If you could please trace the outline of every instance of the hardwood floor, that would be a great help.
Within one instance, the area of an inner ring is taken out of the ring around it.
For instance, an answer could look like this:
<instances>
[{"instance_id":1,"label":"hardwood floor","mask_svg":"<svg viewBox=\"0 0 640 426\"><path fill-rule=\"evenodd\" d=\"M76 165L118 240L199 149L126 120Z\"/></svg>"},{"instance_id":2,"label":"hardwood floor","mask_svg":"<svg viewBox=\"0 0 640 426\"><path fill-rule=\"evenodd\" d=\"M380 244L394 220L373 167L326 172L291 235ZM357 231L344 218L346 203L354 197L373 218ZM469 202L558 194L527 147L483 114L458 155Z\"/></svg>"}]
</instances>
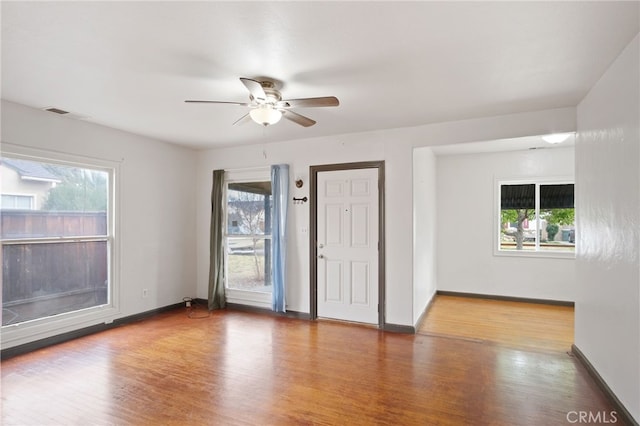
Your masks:
<instances>
[{"instance_id":1,"label":"hardwood floor","mask_svg":"<svg viewBox=\"0 0 640 426\"><path fill-rule=\"evenodd\" d=\"M236 311L216 312L204 319L191 319L181 310L2 361L2 425L168 425L281 425L285 424L344 425L551 425L566 424L568 411L609 411L613 409L579 362L564 352L530 351L471 340L424 335L397 334L335 322L315 322Z\"/></svg>"},{"instance_id":2,"label":"hardwood floor","mask_svg":"<svg viewBox=\"0 0 640 426\"><path fill-rule=\"evenodd\" d=\"M515 348L561 352L570 351L574 340L574 307L539 304L442 295L437 294L417 333L436 336L445 336L474 339L482 342L498 344Z\"/></svg>"}]
</instances>

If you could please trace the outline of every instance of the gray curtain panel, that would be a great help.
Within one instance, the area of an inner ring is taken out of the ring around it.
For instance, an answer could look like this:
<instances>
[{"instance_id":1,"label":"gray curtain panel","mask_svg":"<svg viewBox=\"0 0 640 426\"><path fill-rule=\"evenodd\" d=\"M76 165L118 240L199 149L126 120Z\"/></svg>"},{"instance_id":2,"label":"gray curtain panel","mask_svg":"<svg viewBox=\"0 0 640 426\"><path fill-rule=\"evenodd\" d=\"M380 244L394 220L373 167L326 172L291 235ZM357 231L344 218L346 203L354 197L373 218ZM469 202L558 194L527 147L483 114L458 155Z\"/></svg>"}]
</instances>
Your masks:
<instances>
[{"instance_id":1,"label":"gray curtain panel","mask_svg":"<svg viewBox=\"0 0 640 426\"><path fill-rule=\"evenodd\" d=\"M213 180L211 201L212 205L210 235L210 265L208 295L208 310L224 309L226 305L224 283L224 265L223 236L225 223L223 211L224 201L224 170L215 170L213 173Z\"/></svg>"}]
</instances>

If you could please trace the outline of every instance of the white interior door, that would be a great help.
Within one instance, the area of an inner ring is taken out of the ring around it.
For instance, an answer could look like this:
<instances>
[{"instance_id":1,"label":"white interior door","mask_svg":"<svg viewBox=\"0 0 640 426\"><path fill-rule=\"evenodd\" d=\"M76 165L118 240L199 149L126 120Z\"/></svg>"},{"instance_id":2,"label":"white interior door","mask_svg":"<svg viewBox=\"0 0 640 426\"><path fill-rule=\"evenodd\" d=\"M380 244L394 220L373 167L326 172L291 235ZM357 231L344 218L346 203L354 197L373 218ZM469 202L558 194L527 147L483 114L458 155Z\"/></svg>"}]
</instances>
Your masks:
<instances>
[{"instance_id":1,"label":"white interior door","mask_svg":"<svg viewBox=\"0 0 640 426\"><path fill-rule=\"evenodd\" d=\"M373 324L378 324L378 243L379 239L378 186L378 169L356 169L349 170L318 172L317 183L317 313L319 317L331 318Z\"/></svg>"}]
</instances>

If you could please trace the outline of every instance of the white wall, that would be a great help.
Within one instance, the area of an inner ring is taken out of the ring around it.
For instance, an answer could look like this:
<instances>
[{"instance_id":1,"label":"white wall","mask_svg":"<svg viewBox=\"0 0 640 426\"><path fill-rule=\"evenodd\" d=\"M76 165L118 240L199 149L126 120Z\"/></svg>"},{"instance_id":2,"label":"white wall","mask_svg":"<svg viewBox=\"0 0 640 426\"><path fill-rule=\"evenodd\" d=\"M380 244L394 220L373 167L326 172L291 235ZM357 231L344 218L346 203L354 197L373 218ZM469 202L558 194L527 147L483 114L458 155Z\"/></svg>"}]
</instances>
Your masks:
<instances>
[{"instance_id":1,"label":"white wall","mask_svg":"<svg viewBox=\"0 0 640 426\"><path fill-rule=\"evenodd\" d=\"M436 158L431 148L415 148L413 155L413 264L414 269L413 278L414 287L413 302L413 321L417 326L417 322L437 290L436 273L436 259L437 212L436 162Z\"/></svg>"},{"instance_id":2,"label":"white wall","mask_svg":"<svg viewBox=\"0 0 640 426\"><path fill-rule=\"evenodd\" d=\"M552 300L574 301L576 288L574 259L540 258L494 255L496 240L495 218L497 201L495 197L496 179L508 179L574 175L574 147L504 152L438 156L437 161L438 277L438 290Z\"/></svg>"},{"instance_id":3,"label":"white wall","mask_svg":"<svg viewBox=\"0 0 640 426\"><path fill-rule=\"evenodd\" d=\"M413 260L413 147L496 139L575 130L575 108L562 109L469 120L416 127L291 141L266 145L243 146L202 151L198 155L197 178L197 247L198 265L197 269L198 297L206 297L208 283L211 170L245 168L286 162L290 165L292 196L309 196L308 171L310 165L377 160L384 160L386 168L386 242L387 246L386 281L386 322L393 324L414 326L414 315ZM286 297L289 310L309 313L309 293L308 234L301 231L308 227L309 217L308 204L302 205L290 205L290 224L288 246L288 285ZM300 190L293 188L293 180L299 176L308 184Z\"/></svg>"},{"instance_id":4,"label":"white wall","mask_svg":"<svg viewBox=\"0 0 640 426\"><path fill-rule=\"evenodd\" d=\"M637 35L579 105L577 111L578 132L576 149L577 235L579 247L577 258L577 281L579 285L576 300L575 343L634 417L636 421L640 421L640 156L639 54L640 45Z\"/></svg>"},{"instance_id":5,"label":"white wall","mask_svg":"<svg viewBox=\"0 0 640 426\"><path fill-rule=\"evenodd\" d=\"M83 121L74 120L4 101L2 105L2 141L6 143L120 162L120 268L117 272L121 283L120 316L126 316L178 302L185 296L207 297L211 171L218 168L232 169L279 163L290 163L292 180L301 176L307 184L302 190L292 189L292 196L308 195L308 170L310 165L373 160L386 160L387 294L386 318L388 323L412 326L428 294L428 287L419 287L414 296L413 275L413 152L414 147L515 137L559 131L570 131L575 129L575 108L567 108L476 119L416 127L293 141L271 144L209 150L198 152ZM308 226L309 214L307 205L291 205L287 301L291 310L309 313L309 295L308 234L301 231ZM149 298L142 299L142 288L149 288Z\"/></svg>"},{"instance_id":6,"label":"white wall","mask_svg":"<svg viewBox=\"0 0 640 426\"><path fill-rule=\"evenodd\" d=\"M199 156L198 171L198 249L198 297L206 297L208 281L208 240L210 212L211 171L217 169L229 170L283 163L290 164L290 197L309 196L309 165L375 160L385 159L385 145L383 141L373 138L362 140L357 138L341 137L321 142L305 140L273 144L266 146L258 145L205 151ZM308 232L303 231L309 227L309 204L295 205L290 201L289 206L287 291L286 298L288 311L309 312L309 265ZM300 190L293 185L297 177L304 181L304 185ZM392 199L394 194L388 194Z\"/></svg>"},{"instance_id":7,"label":"white wall","mask_svg":"<svg viewBox=\"0 0 640 426\"><path fill-rule=\"evenodd\" d=\"M195 166L196 152L191 150L90 123L60 116L2 100L2 144L20 146L118 162L120 166L118 203L120 210L119 220L116 224L120 245L120 271L116 271L120 281L120 316L126 316L180 302L184 296L194 297L196 292L195 275ZM142 288L148 289L148 298L142 298Z\"/></svg>"}]
</instances>

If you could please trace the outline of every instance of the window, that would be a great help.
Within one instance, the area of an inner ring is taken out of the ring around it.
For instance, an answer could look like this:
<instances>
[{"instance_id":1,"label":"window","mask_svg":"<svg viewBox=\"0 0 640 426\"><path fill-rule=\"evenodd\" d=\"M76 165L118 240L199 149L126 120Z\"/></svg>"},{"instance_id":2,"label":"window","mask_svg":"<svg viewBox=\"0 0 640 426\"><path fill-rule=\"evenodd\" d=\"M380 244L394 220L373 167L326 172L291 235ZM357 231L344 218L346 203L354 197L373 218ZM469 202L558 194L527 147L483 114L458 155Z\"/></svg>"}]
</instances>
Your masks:
<instances>
[{"instance_id":1,"label":"window","mask_svg":"<svg viewBox=\"0 0 640 426\"><path fill-rule=\"evenodd\" d=\"M226 211L227 223L225 240L226 264L225 284L227 289L252 292L265 293L269 295L269 301L272 290L270 265L271 261L271 182L267 180L238 182L228 180L226 188Z\"/></svg>"},{"instance_id":2,"label":"window","mask_svg":"<svg viewBox=\"0 0 640 426\"><path fill-rule=\"evenodd\" d=\"M57 323L60 328L72 326L74 318L89 319L90 315L99 313L101 317L114 312L112 263L114 247L112 209L114 170L105 163L92 164L69 162L58 154L49 158L17 155L5 153L2 158L2 168L12 167L20 175L37 172L56 178L38 180L22 178L0 183L3 194L8 184L14 190L22 185L33 190L36 184L40 200L37 207L31 202L31 209L15 209L14 205L4 205L12 199L2 196L1 237L3 264L2 274L3 282L2 316L3 340L24 340L29 331L41 335L45 329L51 334Z\"/></svg>"},{"instance_id":3,"label":"window","mask_svg":"<svg viewBox=\"0 0 640 426\"><path fill-rule=\"evenodd\" d=\"M517 254L541 252L559 254L573 254L575 250L575 233L574 184L566 181L544 181L530 182L499 182L499 217L498 248L499 252Z\"/></svg>"},{"instance_id":4,"label":"window","mask_svg":"<svg viewBox=\"0 0 640 426\"><path fill-rule=\"evenodd\" d=\"M0 209L18 209L29 210L34 208L34 196L30 195L20 195L2 194L1 198Z\"/></svg>"}]
</instances>

